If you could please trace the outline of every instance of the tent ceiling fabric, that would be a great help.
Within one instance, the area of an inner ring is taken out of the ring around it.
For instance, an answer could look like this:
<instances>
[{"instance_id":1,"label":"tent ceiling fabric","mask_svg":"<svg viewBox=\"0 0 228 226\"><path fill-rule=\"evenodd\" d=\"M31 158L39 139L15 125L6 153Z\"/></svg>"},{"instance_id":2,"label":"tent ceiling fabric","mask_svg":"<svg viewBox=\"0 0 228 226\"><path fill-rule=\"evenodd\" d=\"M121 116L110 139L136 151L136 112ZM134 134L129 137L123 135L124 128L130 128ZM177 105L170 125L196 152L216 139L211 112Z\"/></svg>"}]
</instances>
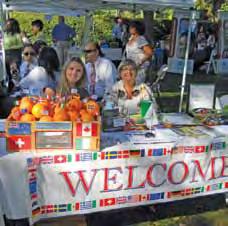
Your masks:
<instances>
[{"instance_id":1,"label":"tent ceiling fabric","mask_svg":"<svg viewBox=\"0 0 228 226\"><path fill-rule=\"evenodd\" d=\"M7 10L30 11L48 13L46 14L52 14L59 15L63 14L68 15L78 15L85 14L88 10L91 11L99 9L124 9L129 10L133 9L150 10L155 10L158 8L170 7L175 8L184 8L188 9L194 5L195 0L53 0L10 0L0 0L0 2L3 2L3 9Z\"/></svg>"}]
</instances>

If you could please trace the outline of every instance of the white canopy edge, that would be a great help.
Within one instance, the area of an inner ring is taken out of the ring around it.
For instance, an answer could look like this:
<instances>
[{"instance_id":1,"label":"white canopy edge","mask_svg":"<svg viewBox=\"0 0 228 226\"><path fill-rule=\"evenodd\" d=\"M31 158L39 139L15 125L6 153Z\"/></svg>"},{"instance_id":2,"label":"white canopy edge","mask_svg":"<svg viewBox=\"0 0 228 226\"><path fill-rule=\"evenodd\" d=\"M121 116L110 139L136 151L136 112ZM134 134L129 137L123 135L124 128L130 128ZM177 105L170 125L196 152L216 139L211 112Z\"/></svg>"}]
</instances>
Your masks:
<instances>
[{"instance_id":1,"label":"white canopy edge","mask_svg":"<svg viewBox=\"0 0 228 226\"><path fill-rule=\"evenodd\" d=\"M194 6L195 0L54 0L56 1L50 0L6 0L0 0L3 4L3 9L7 11L11 10L22 11L26 11L41 12L46 14L55 15L68 15L72 16L83 15L89 11L93 11L99 9L109 9L138 10L142 10L151 11L156 10L159 8L166 8L168 7L182 9L188 9Z\"/></svg>"}]
</instances>

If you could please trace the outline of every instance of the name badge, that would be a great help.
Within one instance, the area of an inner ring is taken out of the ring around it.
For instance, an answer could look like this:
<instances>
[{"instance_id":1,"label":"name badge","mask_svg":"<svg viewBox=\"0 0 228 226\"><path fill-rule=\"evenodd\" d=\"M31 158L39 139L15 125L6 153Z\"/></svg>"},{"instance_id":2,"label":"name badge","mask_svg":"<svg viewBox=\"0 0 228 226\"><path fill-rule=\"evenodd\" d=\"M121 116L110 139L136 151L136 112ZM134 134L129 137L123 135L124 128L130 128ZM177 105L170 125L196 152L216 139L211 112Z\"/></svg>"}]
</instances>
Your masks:
<instances>
[{"instance_id":1,"label":"name badge","mask_svg":"<svg viewBox=\"0 0 228 226\"><path fill-rule=\"evenodd\" d=\"M76 88L72 88L71 90L71 94L77 94L78 93L78 89Z\"/></svg>"},{"instance_id":2,"label":"name badge","mask_svg":"<svg viewBox=\"0 0 228 226\"><path fill-rule=\"evenodd\" d=\"M127 125L126 124L126 119L124 118L114 118L113 121L113 126L115 127L119 127Z\"/></svg>"}]
</instances>

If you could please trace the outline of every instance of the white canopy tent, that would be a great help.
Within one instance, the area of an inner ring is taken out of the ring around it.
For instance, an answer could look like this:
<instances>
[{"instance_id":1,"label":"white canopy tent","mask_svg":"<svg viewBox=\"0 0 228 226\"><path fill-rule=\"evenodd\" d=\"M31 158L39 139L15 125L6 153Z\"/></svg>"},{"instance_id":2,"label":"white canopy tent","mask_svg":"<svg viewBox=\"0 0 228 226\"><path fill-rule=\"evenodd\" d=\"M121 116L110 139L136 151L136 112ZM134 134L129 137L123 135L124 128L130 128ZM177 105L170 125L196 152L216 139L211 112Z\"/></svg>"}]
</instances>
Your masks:
<instances>
[{"instance_id":1,"label":"white canopy tent","mask_svg":"<svg viewBox=\"0 0 228 226\"><path fill-rule=\"evenodd\" d=\"M26 11L39 12L51 15L64 15L75 16L88 14L90 11L94 11L100 9L113 9L138 10L153 11L159 8L166 8L168 7L176 9L184 9L188 10L194 6L196 0L55 0L57 1L49 0L0 0L0 3L2 3L2 8L3 12L12 11L12 10L19 11ZM181 100L180 107L182 104L185 84L186 72L188 57L188 49L187 47L183 75L181 94ZM4 59L4 52L3 54L2 54ZM181 106L180 109L181 112Z\"/></svg>"},{"instance_id":2,"label":"white canopy tent","mask_svg":"<svg viewBox=\"0 0 228 226\"><path fill-rule=\"evenodd\" d=\"M88 10L107 9L127 9L125 10L134 9L147 10L154 10L158 8L167 8L167 7L187 9L194 6L195 0L60 0L56 1L50 0L32 0L34 1L26 0L1 0L3 3L3 10L31 11L58 15L60 14L75 15L75 12L83 12Z\"/></svg>"}]
</instances>

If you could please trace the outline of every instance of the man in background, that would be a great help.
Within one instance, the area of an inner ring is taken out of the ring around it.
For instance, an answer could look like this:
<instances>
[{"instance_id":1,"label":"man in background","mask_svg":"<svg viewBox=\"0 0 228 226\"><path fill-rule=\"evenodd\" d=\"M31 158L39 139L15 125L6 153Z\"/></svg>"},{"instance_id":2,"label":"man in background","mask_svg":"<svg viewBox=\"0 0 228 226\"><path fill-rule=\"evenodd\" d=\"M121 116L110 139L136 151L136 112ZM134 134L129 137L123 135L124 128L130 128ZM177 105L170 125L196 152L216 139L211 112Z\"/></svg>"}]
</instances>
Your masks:
<instances>
[{"instance_id":1,"label":"man in background","mask_svg":"<svg viewBox=\"0 0 228 226\"><path fill-rule=\"evenodd\" d=\"M68 51L71 43L70 41L74 38L76 34L74 29L65 23L65 20L63 16L59 16L59 22L53 29L52 34L52 38L54 43L56 47L56 49L60 62L61 65L63 65L67 59Z\"/></svg>"},{"instance_id":2,"label":"man in background","mask_svg":"<svg viewBox=\"0 0 228 226\"><path fill-rule=\"evenodd\" d=\"M94 95L99 99L103 98L104 94L109 92L116 81L117 77L117 71L115 66L109 59L105 58L103 53L101 51L100 47L98 43L92 42L88 42L90 43L87 43L84 49L86 64L86 70L87 74L88 86L89 93L91 96Z\"/></svg>"},{"instance_id":3,"label":"man in background","mask_svg":"<svg viewBox=\"0 0 228 226\"><path fill-rule=\"evenodd\" d=\"M115 24L114 25L113 29L112 30L112 35L115 41L118 42L118 47L121 48L122 48L122 31L123 33L122 26L122 18L118 17L114 19Z\"/></svg>"}]
</instances>

